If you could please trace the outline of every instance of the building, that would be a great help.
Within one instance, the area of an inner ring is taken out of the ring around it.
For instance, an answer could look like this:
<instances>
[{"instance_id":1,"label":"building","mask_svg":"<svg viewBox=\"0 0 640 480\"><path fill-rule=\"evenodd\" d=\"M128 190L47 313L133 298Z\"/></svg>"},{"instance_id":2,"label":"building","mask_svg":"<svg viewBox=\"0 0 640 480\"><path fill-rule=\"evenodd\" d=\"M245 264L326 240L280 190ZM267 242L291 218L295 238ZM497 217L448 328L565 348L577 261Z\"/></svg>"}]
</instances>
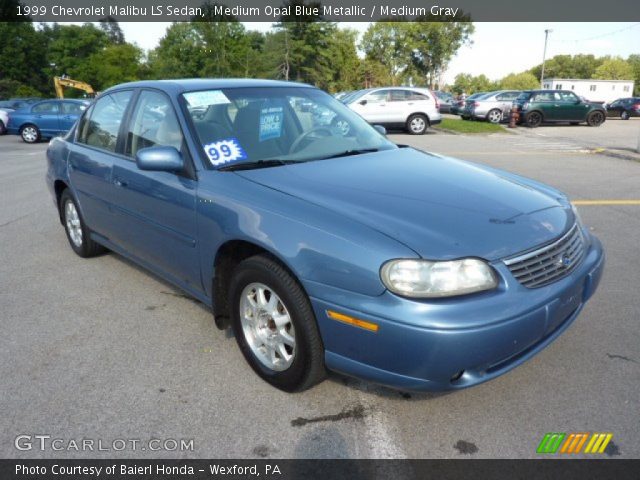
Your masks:
<instances>
[{"instance_id":1,"label":"building","mask_svg":"<svg viewBox=\"0 0 640 480\"><path fill-rule=\"evenodd\" d=\"M634 80L606 80L549 78L543 80L543 89L566 90L573 91L576 95L581 96L590 101L597 102L608 103L620 98L629 97L633 96L634 84Z\"/></svg>"}]
</instances>

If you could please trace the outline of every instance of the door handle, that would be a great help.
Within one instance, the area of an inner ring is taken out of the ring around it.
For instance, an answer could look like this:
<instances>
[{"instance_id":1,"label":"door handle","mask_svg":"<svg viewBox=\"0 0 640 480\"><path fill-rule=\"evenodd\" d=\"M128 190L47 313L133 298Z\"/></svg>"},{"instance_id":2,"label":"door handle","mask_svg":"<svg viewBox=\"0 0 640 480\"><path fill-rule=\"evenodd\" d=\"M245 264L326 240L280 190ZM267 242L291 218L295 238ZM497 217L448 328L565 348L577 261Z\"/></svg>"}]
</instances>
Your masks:
<instances>
[{"instance_id":1,"label":"door handle","mask_svg":"<svg viewBox=\"0 0 640 480\"><path fill-rule=\"evenodd\" d=\"M117 187L123 188L127 187L128 183L117 178L113 180L114 185Z\"/></svg>"}]
</instances>

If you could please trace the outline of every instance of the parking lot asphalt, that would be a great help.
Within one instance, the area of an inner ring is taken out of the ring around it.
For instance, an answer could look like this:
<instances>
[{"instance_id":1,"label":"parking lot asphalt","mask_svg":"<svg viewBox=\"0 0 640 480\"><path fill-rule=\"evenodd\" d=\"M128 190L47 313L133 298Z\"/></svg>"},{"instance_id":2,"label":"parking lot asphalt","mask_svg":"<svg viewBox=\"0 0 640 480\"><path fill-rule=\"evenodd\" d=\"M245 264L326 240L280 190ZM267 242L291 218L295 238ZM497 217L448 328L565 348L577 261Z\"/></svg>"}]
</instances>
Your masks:
<instances>
[{"instance_id":1,"label":"parking lot asphalt","mask_svg":"<svg viewBox=\"0 0 640 480\"><path fill-rule=\"evenodd\" d=\"M627 200L629 204L610 205L592 204L579 207L583 220L603 242L607 253L607 267L599 290L570 329L535 358L498 379L470 389L444 394L406 394L336 375L311 390L293 395L282 393L261 381L244 361L230 333L215 329L211 312L151 274L113 253L84 261L70 250L44 182L46 143L28 146L13 136L0 137L0 323L3 333L0 337L0 458L129 458L176 457L231 458L256 457L279 458L535 458L537 446L546 432L613 432L605 457L640 458L640 304L637 289L640 272L637 237L640 230L640 207L630 201L640 199L640 163L583 151L586 140L597 145L612 141L610 130L578 127L551 129L547 138L537 135L555 127L544 127L533 132L476 136L431 134L426 136L390 135L396 142L501 168L546 182L567 192L575 200ZM192 451L123 450L79 451L67 448L70 440L94 439L111 448L115 439L194 439ZM63 438L62 450L16 450L14 440L20 434ZM628 128L617 143L635 145L640 122L610 121L607 128ZM577 148L550 146L548 138L558 136Z\"/></svg>"}]
</instances>

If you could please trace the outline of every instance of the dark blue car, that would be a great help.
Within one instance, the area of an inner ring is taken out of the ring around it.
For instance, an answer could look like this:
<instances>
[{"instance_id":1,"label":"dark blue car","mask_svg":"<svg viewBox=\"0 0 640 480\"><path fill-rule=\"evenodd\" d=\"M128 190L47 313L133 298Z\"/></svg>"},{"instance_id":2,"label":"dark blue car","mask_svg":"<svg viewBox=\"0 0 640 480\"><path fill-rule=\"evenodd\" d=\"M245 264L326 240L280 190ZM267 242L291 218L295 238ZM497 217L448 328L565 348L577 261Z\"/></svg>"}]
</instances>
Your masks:
<instances>
[{"instance_id":1,"label":"dark blue car","mask_svg":"<svg viewBox=\"0 0 640 480\"><path fill-rule=\"evenodd\" d=\"M51 99L30 104L10 113L7 133L20 135L25 143L35 143L43 139L65 134L69 131L87 107L90 101L67 99Z\"/></svg>"},{"instance_id":2,"label":"dark blue car","mask_svg":"<svg viewBox=\"0 0 640 480\"><path fill-rule=\"evenodd\" d=\"M605 260L600 242L584 227L566 195L548 186L502 171L393 144L349 108L318 89L301 84L258 80L174 80L123 84L101 94L66 137L54 139L49 145L47 182L72 249L83 258L110 250L135 261L212 308L219 328L232 327L242 353L258 375L281 390L297 391L321 381L328 369L401 389L441 390L465 388L499 376L535 355L568 328L597 288ZM319 123L315 110L331 111Z\"/></svg>"}]
</instances>

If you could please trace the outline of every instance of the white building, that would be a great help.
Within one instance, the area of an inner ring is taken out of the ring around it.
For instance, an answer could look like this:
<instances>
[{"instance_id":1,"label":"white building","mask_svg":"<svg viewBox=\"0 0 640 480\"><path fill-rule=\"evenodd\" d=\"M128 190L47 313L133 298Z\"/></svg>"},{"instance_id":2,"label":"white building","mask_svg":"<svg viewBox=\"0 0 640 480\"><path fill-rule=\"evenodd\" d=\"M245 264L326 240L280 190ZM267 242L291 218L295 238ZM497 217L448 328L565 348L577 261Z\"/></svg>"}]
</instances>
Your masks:
<instances>
[{"instance_id":1,"label":"white building","mask_svg":"<svg viewBox=\"0 0 640 480\"><path fill-rule=\"evenodd\" d=\"M543 80L543 89L566 90L572 91L577 95L584 97L589 101L607 103L611 102L619 98L629 97L633 96L634 86L634 81L630 80L606 80L549 78Z\"/></svg>"}]
</instances>

